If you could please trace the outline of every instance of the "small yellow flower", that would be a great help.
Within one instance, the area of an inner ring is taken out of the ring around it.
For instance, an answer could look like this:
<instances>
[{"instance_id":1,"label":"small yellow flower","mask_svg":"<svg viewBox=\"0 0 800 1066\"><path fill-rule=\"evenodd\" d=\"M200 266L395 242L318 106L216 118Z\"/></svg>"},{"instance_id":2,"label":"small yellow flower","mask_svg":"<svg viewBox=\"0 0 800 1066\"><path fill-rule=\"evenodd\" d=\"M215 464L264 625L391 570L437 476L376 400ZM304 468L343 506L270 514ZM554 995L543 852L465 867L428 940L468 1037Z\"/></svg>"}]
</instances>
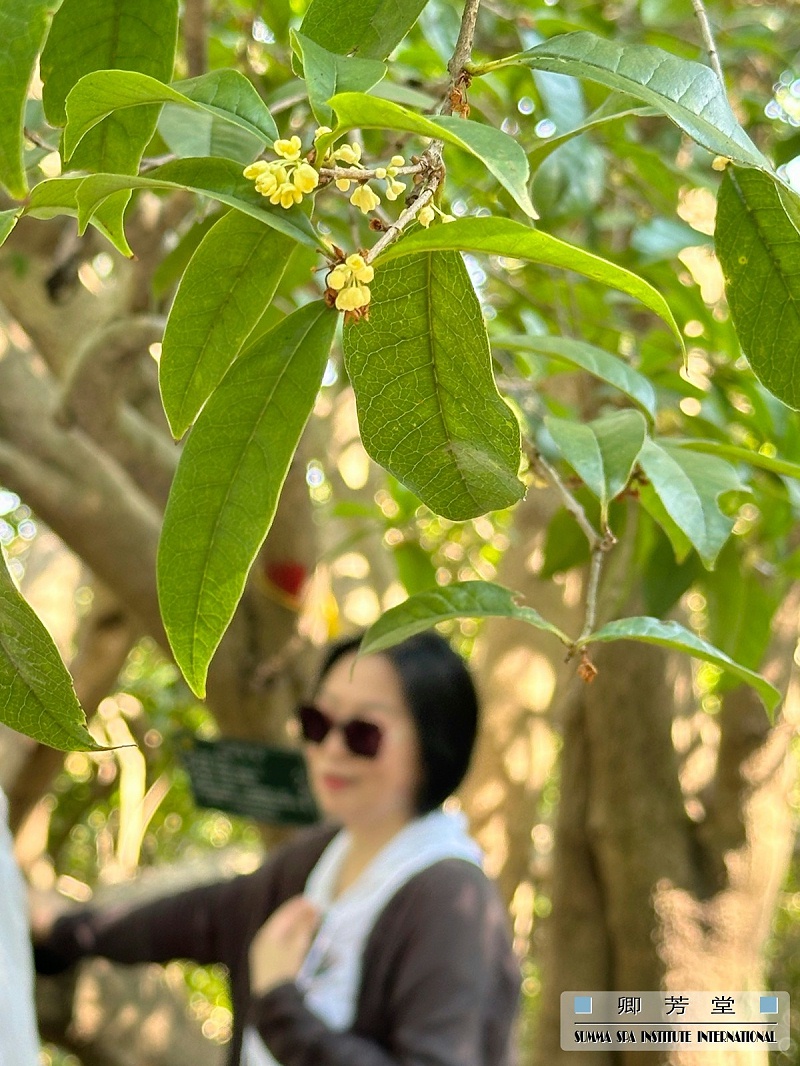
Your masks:
<instances>
[{"instance_id":1,"label":"small yellow flower","mask_svg":"<svg viewBox=\"0 0 800 1066\"><path fill-rule=\"evenodd\" d=\"M417 219L424 228L428 228L435 217L435 213L433 207L427 204L418 212Z\"/></svg>"},{"instance_id":2,"label":"small yellow flower","mask_svg":"<svg viewBox=\"0 0 800 1066\"><path fill-rule=\"evenodd\" d=\"M328 276L328 286L338 292L345 287L352 276L352 271L344 264L339 264L332 270Z\"/></svg>"},{"instance_id":3,"label":"small yellow flower","mask_svg":"<svg viewBox=\"0 0 800 1066\"><path fill-rule=\"evenodd\" d=\"M302 201L303 195L302 191L290 182L286 182L279 187L278 191L280 204L283 208L287 209L295 204L299 204Z\"/></svg>"},{"instance_id":4,"label":"small yellow flower","mask_svg":"<svg viewBox=\"0 0 800 1066\"><path fill-rule=\"evenodd\" d=\"M380 167L375 169L375 178L382 180L386 178L387 174L386 168Z\"/></svg>"},{"instance_id":5,"label":"small yellow flower","mask_svg":"<svg viewBox=\"0 0 800 1066\"><path fill-rule=\"evenodd\" d=\"M345 264L357 281L363 283L370 283L374 278L374 268L365 262L364 257L357 253L353 253L345 259Z\"/></svg>"},{"instance_id":6,"label":"small yellow flower","mask_svg":"<svg viewBox=\"0 0 800 1066\"><path fill-rule=\"evenodd\" d=\"M404 183L392 178L391 177L387 183L386 195L388 200L393 201L406 192L406 187Z\"/></svg>"},{"instance_id":7,"label":"small yellow flower","mask_svg":"<svg viewBox=\"0 0 800 1066\"><path fill-rule=\"evenodd\" d=\"M332 130L329 126L322 125L317 128L314 133L314 141L318 140L321 137L332 132Z\"/></svg>"},{"instance_id":8,"label":"small yellow flower","mask_svg":"<svg viewBox=\"0 0 800 1066\"><path fill-rule=\"evenodd\" d=\"M278 139L273 144L273 149L275 153L290 162L295 162L299 159L302 145L300 138L296 135L288 139Z\"/></svg>"},{"instance_id":9,"label":"small yellow flower","mask_svg":"<svg viewBox=\"0 0 800 1066\"><path fill-rule=\"evenodd\" d=\"M405 165L405 158L401 155L393 155L390 161L390 165L395 168L401 167Z\"/></svg>"},{"instance_id":10,"label":"small yellow flower","mask_svg":"<svg viewBox=\"0 0 800 1066\"><path fill-rule=\"evenodd\" d=\"M292 179L295 186L303 194L311 193L317 186L319 182L319 176L316 170L307 163L302 163L295 169Z\"/></svg>"},{"instance_id":11,"label":"small yellow flower","mask_svg":"<svg viewBox=\"0 0 800 1066\"><path fill-rule=\"evenodd\" d=\"M352 285L341 290L338 294L335 301L335 305L339 310L350 311L369 305L371 297L370 291L366 286Z\"/></svg>"},{"instance_id":12,"label":"small yellow flower","mask_svg":"<svg viewBox=\"0 0 800 1066\"><path fill-rule=\"evenodd\" d=\"M724 171L730 163L730 159L723 156L716 156L712 162L712 169L716 171Z\"/></svg>"},{"instance_id":13,"label":"small yellow flower","mask_svg":"<svg viewBox=\"0 0 800 1066\"><path fill-rule=\"evenodd\" d=\"M366 184L358 186L350 196L350 203L359 208L364 215L375 209L380 203L380 197Z\"/></svg>"},{"instance_id":14,"label":"small yellow flower","mask_svg":"<svg viewBox=\"0 0 800 1066\"><path fill-rule=\"evenodd\" d=\"M334 157L350 166L355 166L359 165L361 154L361 146L356 142L343 145L334 152Z\"/></svg>"},{"instance_id":15,"label":"small yellow flower","mask_svg":"<svg viewBox=\"0 0 800 1066\"><path fill-rule=\"evenodd\" d=\"M335 181L336 186L340 191L345 192L349 191L351 180L347 179L340 178Z\"/></svg>"},{"instance_id":16,"label":"small yellow flower","mask_svg":"<svg viewBox=\"0 0 800 1066\"><path fill-rule=\"evenodd\" d=\"M272 195L278 187L288 181L287 170L276 161L274 161L268 165L268 170L262 174L256 179L255 186L256 190L263 196L268 197Z\"/></svg>"},{"instance_id":17,"label":"small yellow flower","mask_svg":"<svg viewBox=\"0 0 800 1066\"><path fill-rule=\"evenodd\" d=\"M268 171L270 164L264 160L257 160L244 169L243 174L244 177L249 180L255 180Z\"/></svg>"}]
</instances>

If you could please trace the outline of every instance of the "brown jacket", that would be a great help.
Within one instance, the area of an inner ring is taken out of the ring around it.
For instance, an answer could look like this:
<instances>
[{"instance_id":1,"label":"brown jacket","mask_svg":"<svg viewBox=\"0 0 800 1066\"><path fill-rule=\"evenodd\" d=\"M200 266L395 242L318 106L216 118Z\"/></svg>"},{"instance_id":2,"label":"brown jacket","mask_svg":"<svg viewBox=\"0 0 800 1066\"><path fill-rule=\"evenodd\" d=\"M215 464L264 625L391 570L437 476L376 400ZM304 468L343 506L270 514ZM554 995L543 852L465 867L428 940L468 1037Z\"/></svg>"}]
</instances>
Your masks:
<instances>
[{"instance_id":1,"label":"brown jacket","mask_svg":"<svg viewBox=\"0 0 800 1066\"><path fill-rule=\"evenodd\" d=\"M512 1029L519 992L519 971L509 945L506 914L495 888L480 869L461 859L443 859L414 876L396 893L379 916L366 944L355 1018L351 1030L335 1032L308 1010L295 983L284 983L258 998L250 995L248 953L252 938L267 918L283 901L302 892L308 875L336 830L315 826L279 849L253 874L194 889L133 909L71 915L59 920L47 942L36 950L39 972L57 972L86 955L99 955L123 963L190 958L202 964L224 963L230 971L234 1022L227 1066L239 1066L243 1026L254 1025L281 1066L509 1066L513 1062Z\"/></svg>"}]
</instances>

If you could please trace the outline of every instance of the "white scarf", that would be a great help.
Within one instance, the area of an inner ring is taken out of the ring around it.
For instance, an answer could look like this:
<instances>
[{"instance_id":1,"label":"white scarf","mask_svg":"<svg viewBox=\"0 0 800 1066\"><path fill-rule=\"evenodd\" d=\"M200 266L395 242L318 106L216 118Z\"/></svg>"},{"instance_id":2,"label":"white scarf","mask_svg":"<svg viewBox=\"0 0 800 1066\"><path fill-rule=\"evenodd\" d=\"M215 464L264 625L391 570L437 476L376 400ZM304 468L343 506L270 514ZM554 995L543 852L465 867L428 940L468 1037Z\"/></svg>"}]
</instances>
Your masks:
<instances>
[{"instance_id":1,"label":"white scarf","mask_svg":"<svg viewBox=\"0 0 800 1066\"><path fill-rule=\"evenodd\" d=\"M4 792L0 788L0 999L4 1019L0 1025L0 1066L36 1066L39 1060L39 1045L34 1014L32 955L26 915L26 900L22 879L13 857L12 841L7 825L7 801Z\"/></svg>"},{"instance_id":2,"label":"white scarf","mask_svg":"<svg viewBox=\"0 0 800 1066\"><path fill-rule=\"evenodd\" d=\"M335 899L334 894L340 869L350 847L351 837L346 830L340 831L328 844L306 881L305 896L315 904L322 915L320 927L298 974L297 981L307 1007L336 1031L348 1030L354 1020L361 977L364 947L377 919L389 901L413 876L442 859L457 857L481 866L482 856L480 848L467 834L465 816L437 810L411 821L390 840L363 871L355 882ZM245 1029L241 1066L279 1066L253 1027Z\"/></svg>"}]
</instances>

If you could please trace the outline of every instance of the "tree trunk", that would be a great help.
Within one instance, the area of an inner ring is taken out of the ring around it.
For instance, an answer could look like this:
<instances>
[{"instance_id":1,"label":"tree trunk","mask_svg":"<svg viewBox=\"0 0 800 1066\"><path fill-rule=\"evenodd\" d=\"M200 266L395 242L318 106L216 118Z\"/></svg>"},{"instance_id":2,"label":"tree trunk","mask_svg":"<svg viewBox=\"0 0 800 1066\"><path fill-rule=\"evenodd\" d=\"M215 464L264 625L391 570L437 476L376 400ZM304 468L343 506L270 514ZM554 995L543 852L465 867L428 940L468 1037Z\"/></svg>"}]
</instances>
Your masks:
<instances>
[{"instance_id":1,"label":"tree trunk","mask_svg":"<svg viewBox=\"0 0 800 1066\"><path fill-rule=\"evenodd\" d=\"M643 644L622 642L605 646L594 654L599 673L595 682L574 692L565 723L551 914L543 998L536 1039L536 1065L588 1063L594 1066L682 1066L694 1060L692 1052L641 1052L631 1048L585 1051L560 1050L559 996L563 991L739 991L765 988L763 951L779 889L788 867L793 831L788 798L794 775L788 748L798 704L798 678L792 676L783 714L773 728L753 690L741 687L724 694L718 729L705 730L714 767L710 783L700 796L690 797L682 791L679 760L672 737L675 701L666 652ZM766 672L785 691L796 636L797 592L783 606ZM736 1060L751 1066L767 1064L767 1050L754 1048L738 1052ZM730 1053L719 1049L703 1055L709 1066L724 1066Z\"/></svg>"}]
</instances>

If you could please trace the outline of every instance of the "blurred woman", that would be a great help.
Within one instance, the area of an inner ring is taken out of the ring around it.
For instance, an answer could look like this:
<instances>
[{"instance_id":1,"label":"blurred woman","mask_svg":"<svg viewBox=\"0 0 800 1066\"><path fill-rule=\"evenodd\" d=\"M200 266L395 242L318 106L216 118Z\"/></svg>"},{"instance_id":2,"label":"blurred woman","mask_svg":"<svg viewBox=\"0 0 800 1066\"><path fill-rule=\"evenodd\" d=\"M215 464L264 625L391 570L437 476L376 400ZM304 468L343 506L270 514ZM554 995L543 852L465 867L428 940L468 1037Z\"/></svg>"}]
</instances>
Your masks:
<instances>
[{"instance_id":1,"label":"blurred woman","mask_svg":"<svg viewBox=\"0 0 800 1066\"><path fill-rule=\"evenodd\" d=\"M100 955L122 962L161 961L184 957L203 963L223 962L230 972L234 1019L228 1066L508 1066L513 1060L511 1037L519 990L519 973L509 943L506 913L494 887L481 870L479 849L466 833L462 817L444 812L440 806L464 778L474 743L478 713L474 687L464 663L438 634L425 632L385 652L356 659L357 639L334 646L326 657L313 701L297 711L310 783L325 821L275 851L257 872L225 883L201 887L130 911L77 914L61 918L37 953L39 969L54 973L86 955Z\"/></svg>"}]
</instances>

